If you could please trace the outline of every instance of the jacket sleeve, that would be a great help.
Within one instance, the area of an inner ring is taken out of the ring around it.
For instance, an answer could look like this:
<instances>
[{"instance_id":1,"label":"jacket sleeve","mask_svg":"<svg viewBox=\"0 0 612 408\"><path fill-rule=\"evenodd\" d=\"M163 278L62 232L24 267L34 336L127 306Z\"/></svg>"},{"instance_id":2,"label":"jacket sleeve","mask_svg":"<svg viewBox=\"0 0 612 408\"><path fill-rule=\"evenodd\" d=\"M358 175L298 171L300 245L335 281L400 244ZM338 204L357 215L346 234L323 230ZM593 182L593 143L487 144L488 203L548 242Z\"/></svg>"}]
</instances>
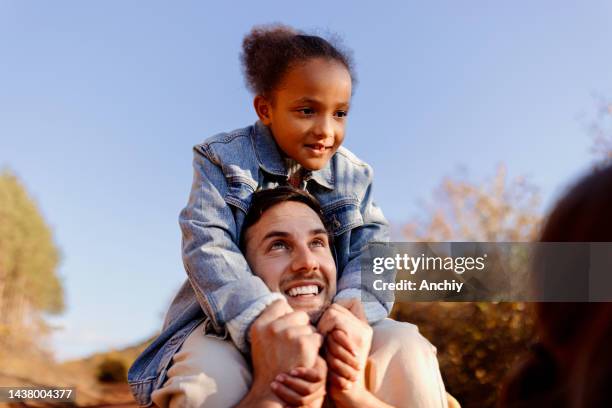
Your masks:
<instances>
[{"instance_id":1,"label":"jacket sleeve","mask_svg":"<svg viewBox=\"0 0 612 408\"><path fill-rule=\"evenodd\" d=\"M248 347L246 334L251 323L266 306L282 296L269 290L263 281L252 273L244 257L237 244L239 233L232 209L224 200L228 190L227 182L220 167L214 163L212 153L207 154L206 148L200 151L196 148L194 155L194 177L188 204L180 213L179 222L182 233L182 257L189 281L195 293L197 300L205 314L210 318L217 334L227 334L227 329L233 341L241 351L248 352Z\"/></svg>"},{"instance_id":2,"label":"jacket sleeve","mask_svg":"<svg viewBox=\"0 0 612 408\"><path fill-rule=\"evenodd\" d=\"M389 291L378 293L366 285L362 284L361 267L361 258L367 250L368 242L389 242L389 225L381 210L372 199L372 185L371 180L362 199L360 210L364 223L351 231L349 254L348 262L344 267L338 283L338 293L334 299L358 298L362 301L367 319L372 324L387 317L393 306L393 301L389 301ZM395 277L390 274L386 276L386 280L394 281Z\"/></svg>"}]
</instances>

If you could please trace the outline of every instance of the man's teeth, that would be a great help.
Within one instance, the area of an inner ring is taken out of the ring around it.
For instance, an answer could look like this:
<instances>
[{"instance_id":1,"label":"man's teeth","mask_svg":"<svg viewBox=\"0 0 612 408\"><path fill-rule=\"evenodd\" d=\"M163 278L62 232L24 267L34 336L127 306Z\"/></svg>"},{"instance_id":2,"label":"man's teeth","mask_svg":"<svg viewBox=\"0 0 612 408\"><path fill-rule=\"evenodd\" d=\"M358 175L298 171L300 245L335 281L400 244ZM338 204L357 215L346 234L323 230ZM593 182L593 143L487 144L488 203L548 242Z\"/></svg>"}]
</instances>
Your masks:
<instances>
[{"instance_id":1,"label":"man's teeth","mask_svg":"<svg viewBox=\"0 0 612 408\"><path fill-rule=\"evenodd\" d=\"M287 291L287 294L292 297L300 295L307 295L312 294L317 295L319 291L318 286L314 285L309 285L305 286L301 286L292 288L291 289Z\"/></svg>"}]
</instances>

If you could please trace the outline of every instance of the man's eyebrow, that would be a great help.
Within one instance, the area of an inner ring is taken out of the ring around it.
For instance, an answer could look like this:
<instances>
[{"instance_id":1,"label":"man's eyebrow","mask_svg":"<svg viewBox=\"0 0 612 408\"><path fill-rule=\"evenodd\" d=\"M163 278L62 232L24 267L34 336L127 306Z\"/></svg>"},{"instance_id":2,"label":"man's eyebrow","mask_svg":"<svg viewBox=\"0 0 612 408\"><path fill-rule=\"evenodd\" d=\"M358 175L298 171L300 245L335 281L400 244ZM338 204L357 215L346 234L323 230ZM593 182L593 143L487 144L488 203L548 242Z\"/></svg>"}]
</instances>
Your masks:
<instances>
[{"instance_id":1,"label":"man's eyebrow","mask_svg":"<svg viewBox=\"0 0 612 408\"><path fill-rule=\"evenodd\" d=\"M288 237L290 234L288 232L282 231L275 230L268 232L262 239L262 241L264 241L271 238L280 237Z\"/></svg>"},{"instance_id":2,"label":"man's eyebrow","mask_svg":"<svg viewBox=\"0 0 612 408\"><path fill-rule=\"evenodd\" d=\"M310 234L313 235L319 235L321 234L326 235L329 233L323 228L318 228L310 231Z\"/></svg>"},{"instance_id":3,"label":"man's eyebrow","mask_svg":"<svg viewBox=\"0 0 612 408\"><path fill-rule=\"evenodd\" d=\"M266 233L262 239L262 241L264 241L271 238L279 238L277 237L285 238L290 236L291 234L287 232L278 230L273 230ZM319 234L327 235L327 231L323 228L316 228L309 231L310 236L311 235L321 235Z\"/></svg>"}]
</instances>

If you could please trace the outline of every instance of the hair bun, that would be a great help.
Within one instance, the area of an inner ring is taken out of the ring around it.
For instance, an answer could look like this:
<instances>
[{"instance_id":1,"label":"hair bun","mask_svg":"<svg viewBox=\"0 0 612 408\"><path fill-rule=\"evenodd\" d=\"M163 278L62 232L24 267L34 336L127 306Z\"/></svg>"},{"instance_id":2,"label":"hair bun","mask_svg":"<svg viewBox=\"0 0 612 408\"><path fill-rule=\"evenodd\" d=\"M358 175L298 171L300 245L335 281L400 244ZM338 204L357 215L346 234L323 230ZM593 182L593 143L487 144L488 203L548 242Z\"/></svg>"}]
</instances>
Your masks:
<instances>
[{"instance_id":1,"label":"hair bun","mask_svg":"<svg viewBox=\"0 0 612 408\"><path fill-rule=\"evenodd\" d=\"M354 85L356 81L352 67L353 65L349 52L340 49L321 37L313 35L308 35L284 24L274 23L276 24L258 25L253 27L243 40L240 58L244 73L247 88L256 94L269 96L282 78L291 63L319 57L336 60L344 65L351 75Z\"/></svg>"}]
</instances>

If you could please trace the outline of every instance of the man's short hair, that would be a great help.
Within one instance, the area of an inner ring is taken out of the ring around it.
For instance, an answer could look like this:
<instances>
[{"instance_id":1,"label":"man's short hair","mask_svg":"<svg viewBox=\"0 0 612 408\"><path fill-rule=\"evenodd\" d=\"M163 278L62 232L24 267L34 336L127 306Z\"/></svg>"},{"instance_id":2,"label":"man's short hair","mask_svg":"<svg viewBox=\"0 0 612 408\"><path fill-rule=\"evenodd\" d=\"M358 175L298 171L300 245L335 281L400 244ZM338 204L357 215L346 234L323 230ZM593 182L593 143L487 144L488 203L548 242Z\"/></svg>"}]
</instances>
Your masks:
<instances>
[{"instance_id":1,"label":"man's short hair","mask_svg":"<svg viewBox=\"0 0 612 408\"><path fill-rule=\"evenodd\" d=\"M257 222L265 212L274 206L281 203L290 201L303 203L313 210L317 214L328 233L330 245L332 244L332 235L325 220L320 204L316 198L306 191L295 188L291 186L280 186L275 188L258 190L253 194L250 207L245 217L242 228L239 245L242 252L246 252L246 231Z\"/></svg>"}]
</instances>

